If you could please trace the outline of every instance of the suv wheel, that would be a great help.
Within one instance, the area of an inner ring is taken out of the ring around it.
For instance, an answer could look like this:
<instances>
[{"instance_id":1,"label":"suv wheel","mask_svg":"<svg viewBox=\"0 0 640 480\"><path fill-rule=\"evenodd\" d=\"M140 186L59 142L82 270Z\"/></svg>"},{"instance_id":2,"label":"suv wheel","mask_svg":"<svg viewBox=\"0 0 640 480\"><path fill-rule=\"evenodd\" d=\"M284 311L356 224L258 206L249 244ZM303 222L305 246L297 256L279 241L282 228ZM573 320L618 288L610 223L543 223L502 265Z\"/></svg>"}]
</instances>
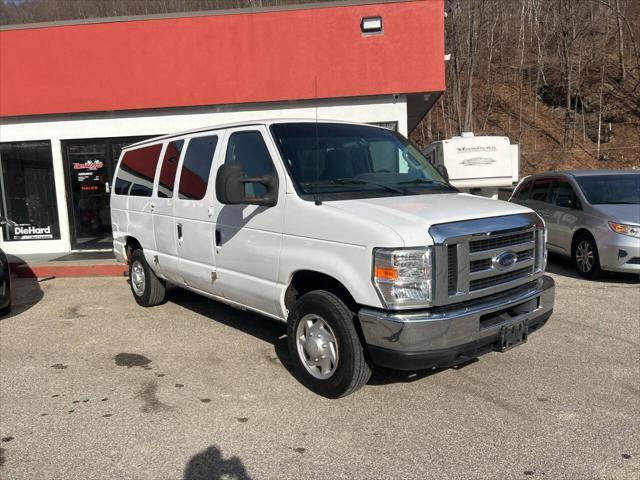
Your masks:
<instances>
[{"instance_id":1,"label":"suv wheel","mask_svg":"<svg viewBox=\"0 0 640 480\"><path fill-rule=\"evenodd\" d=\"M585 278L594 279L598 277L601 273L598 253L596 244L591 235L583 234L577 238L573 248L573 258L574 264L579 274Z\"/></svg>"},{"instance_id":2,"label":"suv wheel","mask_svg":"<svg viewBox=\"0 0 640 480\"><path fill-rule=\"evenodd\" d=\"M132 293L137 303L142 306L148 307L158 305L164 301L166 289L164 283L156 276L147 263L142 250L135 250L131 256L129 268L129 276Z\"/></svg>"},{"instance_id":3,"label":"suv wheel","mask_svg":"<svg viewBox=\"0 0 640 480\"><path fill-rule=\"evenodd\" d=\"M328 398L336 398L348 395L366 383L372 373L354 324L354 314L341 299L328 291L318 290L303 295L293 307L289 315L287 332L289 353L299 378L303 384L316 393Z\"/></svg>"}]
</instances>

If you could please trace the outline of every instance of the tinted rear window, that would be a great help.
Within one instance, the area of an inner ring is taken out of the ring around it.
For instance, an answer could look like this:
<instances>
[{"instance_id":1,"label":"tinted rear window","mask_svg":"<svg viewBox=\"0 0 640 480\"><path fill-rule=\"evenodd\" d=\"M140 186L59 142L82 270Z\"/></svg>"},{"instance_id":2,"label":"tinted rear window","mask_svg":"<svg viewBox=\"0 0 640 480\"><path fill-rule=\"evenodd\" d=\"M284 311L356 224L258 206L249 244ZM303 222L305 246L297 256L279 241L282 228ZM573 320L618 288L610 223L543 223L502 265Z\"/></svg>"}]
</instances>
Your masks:
<instances>
[{"instance_id":1,"label":"tinted rear window","mask_svg":"<svg viewBox=\"0 0 640 480\"><path fill-rule=\"evenodd\" d=\"M162 145L158 144L150 146L128 151L123 156L118 172L115 183L115 193L119 195L125 195L149 197L152 195L154 176Z\"/></svg>"}]
</instances>

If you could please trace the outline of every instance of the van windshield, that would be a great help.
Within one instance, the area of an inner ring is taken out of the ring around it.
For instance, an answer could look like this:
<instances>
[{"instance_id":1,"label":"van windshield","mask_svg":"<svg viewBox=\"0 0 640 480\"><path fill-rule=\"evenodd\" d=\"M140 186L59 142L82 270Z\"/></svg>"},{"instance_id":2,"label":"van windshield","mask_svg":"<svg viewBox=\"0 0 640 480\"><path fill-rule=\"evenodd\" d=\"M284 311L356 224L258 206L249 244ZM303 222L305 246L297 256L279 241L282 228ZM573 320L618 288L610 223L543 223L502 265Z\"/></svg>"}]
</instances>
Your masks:
<instances>
[{"instance_id":1,"label":"van windshield","mask_svg":"<svg viewBox=\"0 0 640 480\"><path fill-rule=\"evenodd\" d=\"M271 126L271 131L283 159L301 197L309 200L316 198L323 200L361 198L395 195L409 195L452 192L458 191L446 181L421 153L399 134L390 130L362 125L308 122L275 124Z\"/></svg>"},{"instance_id":2,"label":"van windshield","mask_svg":"<svg viewBox=\"0 0 640 480\"><path fill-rule=\"evenodd\" d=\"M640 204L640 173L636 174L604 175L596 175L582 176L575 178L589 203L593 205L598 204Z\"/></svg>"}]
</instances>

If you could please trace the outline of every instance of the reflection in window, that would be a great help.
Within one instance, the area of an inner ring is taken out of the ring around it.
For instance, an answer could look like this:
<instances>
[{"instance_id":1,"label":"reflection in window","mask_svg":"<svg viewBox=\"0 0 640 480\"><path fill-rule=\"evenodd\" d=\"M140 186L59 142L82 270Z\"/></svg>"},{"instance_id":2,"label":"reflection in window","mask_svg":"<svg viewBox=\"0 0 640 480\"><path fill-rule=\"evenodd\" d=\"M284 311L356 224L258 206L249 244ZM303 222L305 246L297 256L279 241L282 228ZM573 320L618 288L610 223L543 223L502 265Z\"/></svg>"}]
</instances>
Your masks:
<instances>
[{"instance_id":1,"label":"reflection in window","mask_svg":"<svg viewBox=\"0 0 640 480\"><path fill-rule=\"evenodd\" d=\"M551 179L543 179L539 180L536 180L533 185L530 196L531 200L546 202L547 200L547 196L551 183Z\"/></svg>"},{"instance_id":2,"label":"reflection in window","mask_svg":"<svg viewBox=\"0 0 640 480\"><path fill-rule=\"evenodd\" d=\"M260 132L252 131L238 132L231 135L228 144L225 163L237 163L243 166L246 177L258 177L270 174L275 170L270 155ZM266 193L266 187L258 183L245 183L245 195L248 197L263 197Z\"/></svg>"},{"instance_id":3,"label":"reflection in window","mask_svg":"<svg viewBox=\"0 0 640 480\"><path fill-rule=\"evenodd\" d=\"M217 143L217 136L205 136L190 139L184 159L180 177L179 194L179 199L198 200L203 199L206 193L214 153Z\"/></svg>"},{"instance_id":4,"label":"reflection in window","mask_svg":"<svg viewBox=\"0 0 640 480\"><path fill-rule=\"evenodd\" d=\"M173 191L178 164L184 141L185 140L179 140L168 143L162 163L159 180L158 191L158 197L163 198L169 198L173 197Z\"/></svg>"},{"instance_id":5,"label":"reflection in window","mask_svg":"<svg viewBox=\"0 0 640 480\"><path fill-rule=\"evenodd\" d=\"M60 234L53 168L51 144L49 141L33 141L31 142L9 142L0 144L0 176L2 191L2 216L8 219L8 223L4 230L4 241L60 239Z\"/></svg>"},{"instance_id":6,"label":"reflection in window","mask_svg":"<svg viewBox=\"0 0 640 480\"><path fill-rule=\"evenodd\" d=\"M119 195L125 195L150 197L152 193L154 177L158 159L162 147L161 143L125 152L119 168L115 184L115 193Z\"/></svg>"}]
</instances>

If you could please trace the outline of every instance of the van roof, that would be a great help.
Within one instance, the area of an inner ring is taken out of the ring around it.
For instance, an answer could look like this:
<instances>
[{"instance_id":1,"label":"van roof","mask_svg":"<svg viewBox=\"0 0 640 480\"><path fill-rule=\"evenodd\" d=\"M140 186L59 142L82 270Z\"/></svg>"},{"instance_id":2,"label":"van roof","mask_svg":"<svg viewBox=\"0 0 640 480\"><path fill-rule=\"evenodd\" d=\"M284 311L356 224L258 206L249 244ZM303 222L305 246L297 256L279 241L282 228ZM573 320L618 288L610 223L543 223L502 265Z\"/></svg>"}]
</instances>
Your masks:
<instances>
[{"instance_id":1,"label":"van roof","mask_svg":"<svg viewBox=\"0 0 640 480\"><path fill-rule=\"evenodd\" d=\"M624 170L604 169L594 169L592 170L574 170L552 171L536 173L523 178L523 180L526 178L543 178L549 176L570 176L576 178L592 176L624 175L634 175L640 174L640 170L628 169Z\"/></svg>"},{"instance_id":2,"label":"van roof","mask_svg":"<svg viewBox=\"0 0 640 480\"><path fill-rule=\"evenodd\" d=\"M199 128L150 138L127 146L123 150L135 149L141 146L161 142L173 138L191 134L245 126L261 125L268 126L275 124L286 123L333 123L357 125L364 125L363 123L335 120L319 120L306 118L290 119L267 119L251 121L236 122ZM385 128L375 125L365 124L373 128Z\"/></svg>"}]
</instances>

